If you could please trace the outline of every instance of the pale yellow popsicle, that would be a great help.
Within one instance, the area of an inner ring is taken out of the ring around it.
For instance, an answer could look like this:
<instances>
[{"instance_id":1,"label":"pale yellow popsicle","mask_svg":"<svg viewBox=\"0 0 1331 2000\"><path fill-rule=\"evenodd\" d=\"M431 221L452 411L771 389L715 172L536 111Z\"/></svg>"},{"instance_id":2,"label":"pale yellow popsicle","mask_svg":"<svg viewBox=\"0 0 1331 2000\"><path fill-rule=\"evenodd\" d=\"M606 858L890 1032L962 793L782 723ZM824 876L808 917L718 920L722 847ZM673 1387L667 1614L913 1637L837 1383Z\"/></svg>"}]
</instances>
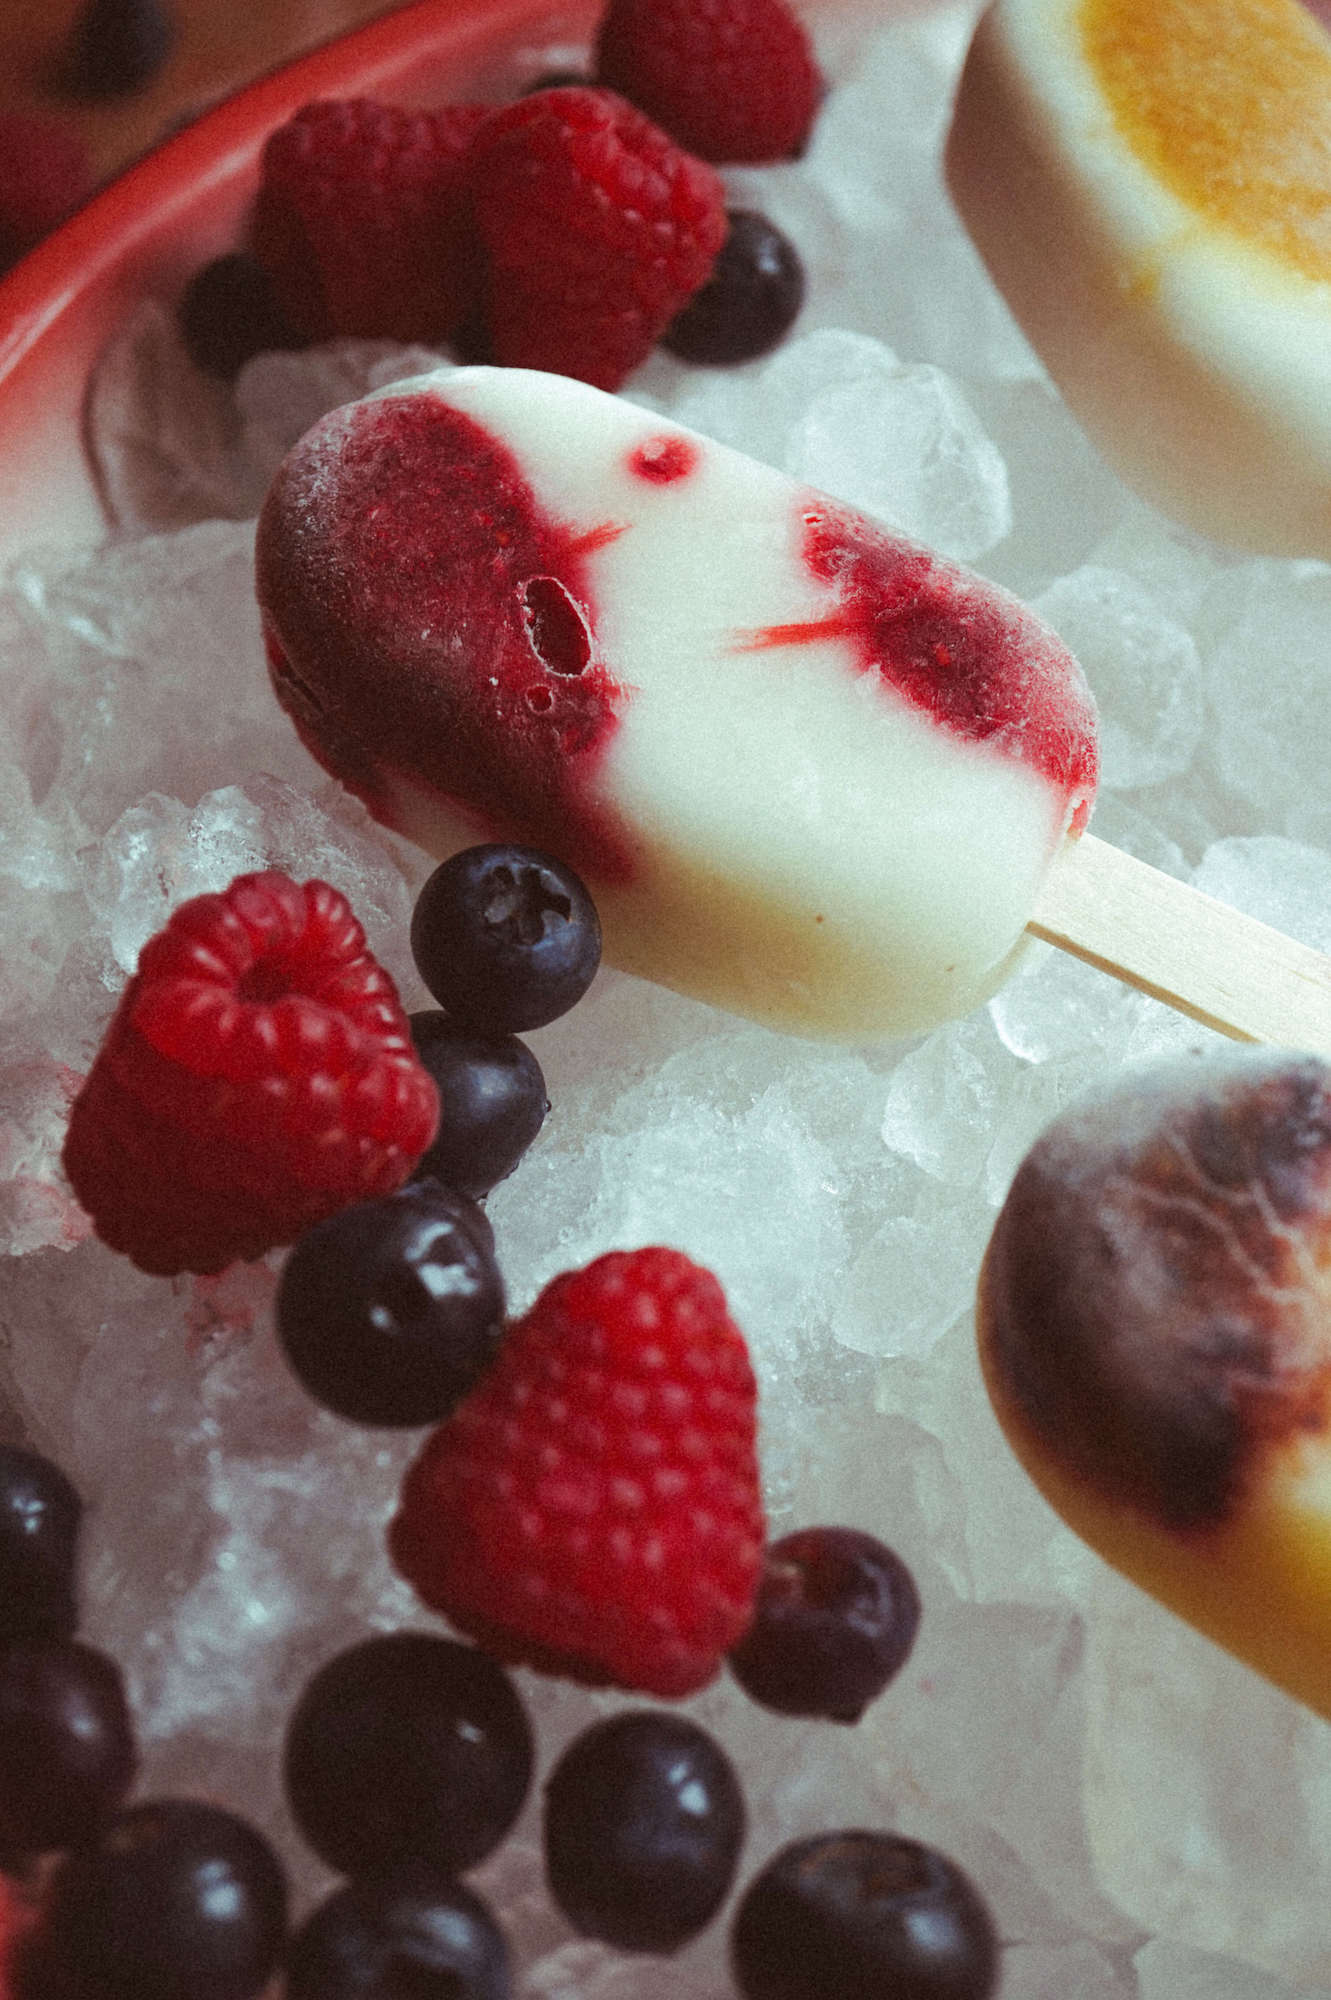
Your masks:
<instances>
[{"instance_id":1,"label":"pale yellow popsicle","mask_svg":"<svg viewBox=\"0 0 1331 2000\"><path fill-rule=\"evenodd\" d=\"M1038 1141L1019 1170L991 1238L979 1287L979 1342L985 1377L996 1412L1018 1457L1051 1504L1111 1564L1295 1697L1331 1717L1331 1066L1314 1058L1248 1048L1130 1078L1064 1114Z\"/></svg>"},{"instance_id":2,"label":"pale yellow popsicle","mask_svg":"<svg viewBox=\"0 0 1331 2000\"><path fill-rule=\"evenodd\" d=\"M950 191L979 251L1075 413L1124 478L1176 519L1239 546L1279 554L1331 557L1331 39L1297 0L1000 0L982 18L964 69L946 156Z\"/></svg>"}]
</instances>

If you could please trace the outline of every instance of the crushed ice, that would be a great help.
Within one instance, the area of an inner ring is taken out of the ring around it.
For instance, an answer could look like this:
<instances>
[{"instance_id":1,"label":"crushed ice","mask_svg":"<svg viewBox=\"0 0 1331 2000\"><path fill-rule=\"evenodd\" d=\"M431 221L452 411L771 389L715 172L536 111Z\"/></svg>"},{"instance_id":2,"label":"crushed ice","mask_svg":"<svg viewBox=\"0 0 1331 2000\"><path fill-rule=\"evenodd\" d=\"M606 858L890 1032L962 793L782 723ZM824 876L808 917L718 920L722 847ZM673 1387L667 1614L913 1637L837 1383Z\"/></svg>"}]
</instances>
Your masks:
<instances>
[{"instance_id":1,"label":"crushed ice","mask_svg":"<svg viewBox=\"0 0 1331 2000\"><path fill-rule=\"evenodd\" d=\"M490 1205L516 1305L558 1268L621 1242L671 1240L716 1266L750 1335L763 1379L766 1465L775 1527L838 1518L875 1528L914 1565L927 1607L920 1646L900 1682L854 1731L777 1721L720 1684L692 1704L741 1760L752 1813L744 1876L785 1836L825 1825L887 1822L941 1843L983 1883L1008 1940L1004 2000L1288 2000L1331 1990L1331 1734L1106 1571L1053 1517L1012 1463L977 1382L969 1317L977 1262L1008 1177L1040 1126L1107 1067L1205 1040L1205 1032L1041 947L985 1010L909 1047L839 1052L780 1040L611 973L572 1016L535 1037L556 1109L536 1150ZM228 1797L277 1835L309 1891L320 1879L283 1815L272 1744L305 1674L339 1644L418 1615L382 1555L381 1530L409 1443L356 1432L311 1409L277 1365L269 1328L271 1269L168 1284L139 1277L91 1241L57 1169L64 1114L137 949L174 902L265 862L327 875L349 893L412 1006L423 1004L404 941L419 864L322 778L273 709L260 664L245 524L280 453L322 408L423 366L374 344L253 363L230 403L182 365L165 311L148 306L107 354L94 391L94 449L119 538L109 554L34 554L10 572L0 608L7 695L0 733L0 1413L64 1463L91 1500L88 1632L125 1664L147 1745L147 1783ZM827 47L834 87L806 162L733 177L733 197L768 207L809 254L812 298L794 339L770 360L707 376L658 356L634 385L641 399L838 491L1034 599L1083 656L1104 707L1106 774L1096 831L1326 949L1330 946L1331 569L1239 558L1173 528L1119 488L1064 412L945 204L937 153L970 10L951 8ZM672 1963L626 1962L569 1936L541 1893L534 1810L476 1880L506 1914L531 2000L720 2000L727 1990L720 1926ZM546 1763L604 1699L528 1678Z\"/></svg>"}]
</instances>

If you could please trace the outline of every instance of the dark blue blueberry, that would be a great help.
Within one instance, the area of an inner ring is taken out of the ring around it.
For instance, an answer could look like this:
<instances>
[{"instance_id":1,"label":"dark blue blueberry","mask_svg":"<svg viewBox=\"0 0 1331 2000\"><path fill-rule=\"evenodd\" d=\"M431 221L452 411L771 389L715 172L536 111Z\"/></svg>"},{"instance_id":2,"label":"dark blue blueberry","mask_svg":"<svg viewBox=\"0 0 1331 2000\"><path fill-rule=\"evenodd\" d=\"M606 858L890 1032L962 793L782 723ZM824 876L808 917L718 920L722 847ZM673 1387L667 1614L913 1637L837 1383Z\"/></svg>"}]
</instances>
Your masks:
<instances>
[{"instance_id":1,"label":"dark blue blueberry","mask_svg":"<svg viewBox=\"0 0 1331 2000\"><path fill-rule=\"evenodd\" d=\"M0 1639L43 1634L70 1635L78 1624L75 1584L77 1541L82 1509L79 1496L69 1480L51 1461L32 1451L9 1445L0 1446Z\"/></svg>"},{"instance_id":2,"label":"dark blue blueberry","mask_svg":"<svg viewBox=\"0 0 1331 2000\"><path fill-rule=\"evenodd\" d=\"M748 1886L737 1909L731 1932L731 1965L742 2000L910 2000L986 2000L997 1991L1001 1954L989 1910L968 1877L949 1859L923 1844L892 1833L854 1829L821 1834L783 1848Z\"/></svg>"},{"instance_id":3,"label":"dark blue blueberry","mask_svg":"<svg viewBox=\"0 0 1331 2000\"><path fill-rule=\"evenodd\" d=\"M728 232L709 278L667 328L662 344L684 360L704 365L731 365L754 359L775 347L788 331L803 304L805 279L802 261L788 238L762 213L745 210L728 211Z\"/></svg>"},{"instance_id":4,"label":"dark blue blueberry","mask_svg":"<svg viewBox=\"0 0 1331 2000\"><path fill-rule=\"evenodd\" d=\"M514 1035L481 1035L438 1010L415 1013L410 1022L416 1052L437 1086L440 1100L440 1122L436 1139L417 1165L417 1176L430 1176L473 1197L483 1196L510 1174L538 1134L549 1108L543 1073L532 1051Z\"/></svg>"},{"instance_id":5,"label":"dark blue blueberry","mask_svg":"<svg viewBox=\"0 0 1331 2000\"><path fill-rule=\"evenodd\" d=\"M95 1845L68 1858L54 1880L36 1948L25 1962L16 2000L197 2000L256 2000L276 1969L284 1944L287 1896L284 1874L266 1841L251 1827L224 1810L193 1801L172 1799L145 1803L120 1814Z\"/></svg>"},{"instance_id":6,"label":"dark blue blueberry","mask_svg":"<svg viewBox=\"0 0 1331 2000\"><path fill-rule=\"evenodd\" d=\"M728 1660L735 1677L754 1700L780 1713L854 1723L899 1671L912 1649L920 1618L919 1596L909 1570L895 1553L869 1534L847 1528L813 1527L786 1536L767 1550L753 1621Z\"/></svg>"},{"instance_id":7,"label":"dark blue blueberry","mask_svg":"<svg viewBox=\"0 0 1331 2000\"><path fill-rule=\"evenodd\" d=\"M308 1393L334 1413L357 1424L407 1427L437 1422L451 1411L490 1364L502 1334L504 1294L486 1219L470 1198L428 1180L412 1182L389 1196L353 1205L318 1224L300 1238L285 1262L276 1297L277 1330L288 1361Z\"/></svg>"},{"instance_id":8,"label":"dark blue blueberry","mask_svg":"<svg viewBox=\"0 0 1331 2000\"><path fill-rule=\"evenodd\" d=\"M420 1863L444 1875L463 1872L497 1847L518 1814L530 1784L534 1746L525 1710L503 1669L478 1649L426 1634L399 1633L371 1639L334 1657L311 1679L291 1718L285 1745L284 1772L290 1806L307 1841L334 1870L352 1876L367 1876L404 1863Z\"/></svg>"},{"instance_id":9,"label":"dark blue blueberry","mask_svg":"<svg viewBox=\"0 0 1331 2000\"><path fill-rule=\"evenodd\" d=\"M106 1655L75 1640L48 1637L12 1641L0 1648L0 1854L7 1858L68 1849L91 1841L121 1805L138 1768L134 1734L119 1668Z\"/></svg>"},{"instance_id":10,"label":"dark blue blueberry","mask_svg":"<svg viewBox=\"0 0 1331 2000\"><path fill-rule=\"evenodd\" d=\"M660 1711L635 1709L607 1719L577 1737L558 1762L546 1788L544 1834L547 1879L553 1897L576 1930L626 1950L666 1954L674 1951L711 1921L730 1887L744 1833L745 1813L741 1787L729 1759L709 1735L685 1717Z\"/></svg>"},{"instance_id":11,"label":"dark blue blueberry","mask_svg":"<svg viewBox=\"0 0 1331 2000\"><path fill-rule=\"evenodd\" d=\"M454 1018L488 1035L518 1033L545 1025L570 1009L591 984L600 960L600 926L592 900L577 874L560 861L533 849L489 843L464 850L441 865L428 880L416 904L411 926L411 945L417 968L435 1000Z\"/></svg>"},{"instance_id":12,"label":"dark blue blueberry","mask_svg":"<svg viewBox=\"0 0 1331 2000\"><path fill-rule=\"evenodd\" d=\"M307 343L283 314L265 269L248 253L233 252L202 266L189 280L178 309L178 323L188 353L199 369L224 381L233 381L246 363L260 353L298 349Z\"/></svg>"},{"instance_id":13,"label":"dark blue blueberry","mask_svg":"<svg viewBox=\"0 0 1331 2000\"><path fill-rule=\"evenodd\" d=\"M285 2000L409 2000L509 2000L511 1989L507 1948L502 1933L482 1900L457 1882L418 1867L406 1867L370 1882L349 1884L336 1891L313 1912L294 1939L286 1962Z\"/></svg>"},{"instance_id":14,"label":"dark blue blueberry","mask_svg":"<svg viewBox=\"0 0 1331 2000\"><path fill-rule=\"evenodd\" d=\"M75 95L95 100L108 99L136 92L150 83L167 59L176 38L176 19L164 0L88 0L76 22L68 45L64 82Z\"/></svg>"}]
</instances>

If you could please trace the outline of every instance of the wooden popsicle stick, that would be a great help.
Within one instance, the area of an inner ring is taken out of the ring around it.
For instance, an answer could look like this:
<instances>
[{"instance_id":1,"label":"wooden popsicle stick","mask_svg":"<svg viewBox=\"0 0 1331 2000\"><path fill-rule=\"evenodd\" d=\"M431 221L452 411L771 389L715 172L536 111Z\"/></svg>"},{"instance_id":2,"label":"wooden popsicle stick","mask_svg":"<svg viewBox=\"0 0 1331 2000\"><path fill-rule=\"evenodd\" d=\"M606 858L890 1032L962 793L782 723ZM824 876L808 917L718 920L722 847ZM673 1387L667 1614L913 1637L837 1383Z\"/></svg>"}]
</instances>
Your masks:
<instances>
[{"instance_id":1,"label":"wooden popsicle stick","mask_svg":"<svg viewBox=\"0 0 1331 2000\"><path fill-rule=\"evenodd\" d=\"M1068 841L1047 878L1028 932L1059 947L1233 1039L1271 1044L1331 1057L1331 959L1091 835Z\"/></svg>"}]
</instances>

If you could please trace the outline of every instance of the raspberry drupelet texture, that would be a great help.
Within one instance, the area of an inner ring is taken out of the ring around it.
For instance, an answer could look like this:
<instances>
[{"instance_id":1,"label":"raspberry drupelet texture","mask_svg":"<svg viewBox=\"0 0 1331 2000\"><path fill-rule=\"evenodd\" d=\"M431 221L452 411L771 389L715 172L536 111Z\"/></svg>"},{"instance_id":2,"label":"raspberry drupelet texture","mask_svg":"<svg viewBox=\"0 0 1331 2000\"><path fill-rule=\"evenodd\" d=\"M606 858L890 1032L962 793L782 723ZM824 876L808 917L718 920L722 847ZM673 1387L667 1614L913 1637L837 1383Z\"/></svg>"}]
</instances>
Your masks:
<instances>
[{"instance_id":1,"label":"raspberry drupelet texture","mask_svg":"<svg viewBox=\"0 0 1331 2000\"><path fill-rule=\"evenodd\" d=\"M272 280L278 305L294 327L311 340L346 335L429 342L449 338L472 308L478 284L478 247L463 184L463 158L488 108L466 103L418 113L356 99L311 102L274 133L266 144L252 228L254 252Z\"/></svg>"},{"instance_id":2,"label":"raspberry drupelet texture","mask_svg":"<svg viewBox=\"0 0 1331 2000\"><path fill-rule=\"evenodd\" d=\"M493 361L567 375L613 392L646 357L669 323L707 278L727 232L723 188L714 170L682 150L644 115L608 90L570 87L533 93L495 113L475 137L468 156L468 178L487 261L484 315Z\"/></svg>"},{"instance_id":3,"label":"raspberry drupelet texture","mask_svg":"<svg viewBox=\"0 0 1331 2000\"><path fill-rule=\"evenodd\" d=\"M394 1562L425 1602L500 1658L596 1685L609 1683L674 1699L709 1683L751 1616L762 1559L764 1525L756 1451L756 1385L747 1349L715 1278L674 1249L650 1248L609 1254L554 1280L508 1334L490 1373L429 1440L407 1476L389 1540Z\"/></svg>"},{"instance_id":4,"label":"raspberry drupelet texture","mask_svg":"<svg viewBox=\"0 0 1331 2000\"><path fill-rule=\"evenodd\" d=\"M595 54L597 81L623 94L693 153L713 162L766 162L794 156L804 149L824 89L807 34L785 0L611 0L601 21Z\"/></svg>"},{"instance_id":5,"label":"raspberry drupelet texture","mask_svg":"<svg viewBox=\"0 0 1331 2000\"><path fill-rule=\"evenodd\" d=\"M438 1113L436 1088L418 1061L392 979L367 951L364 933L344 897L328 884L267 872L239 877L224 893L195 897L146 945L71 1114L64 1152L65 1171L102 1239L150 1273L212 1272L237 1259L258 1257L351 1202L398 1187L432 1137Z\"/></svg>"}]
</instances>

